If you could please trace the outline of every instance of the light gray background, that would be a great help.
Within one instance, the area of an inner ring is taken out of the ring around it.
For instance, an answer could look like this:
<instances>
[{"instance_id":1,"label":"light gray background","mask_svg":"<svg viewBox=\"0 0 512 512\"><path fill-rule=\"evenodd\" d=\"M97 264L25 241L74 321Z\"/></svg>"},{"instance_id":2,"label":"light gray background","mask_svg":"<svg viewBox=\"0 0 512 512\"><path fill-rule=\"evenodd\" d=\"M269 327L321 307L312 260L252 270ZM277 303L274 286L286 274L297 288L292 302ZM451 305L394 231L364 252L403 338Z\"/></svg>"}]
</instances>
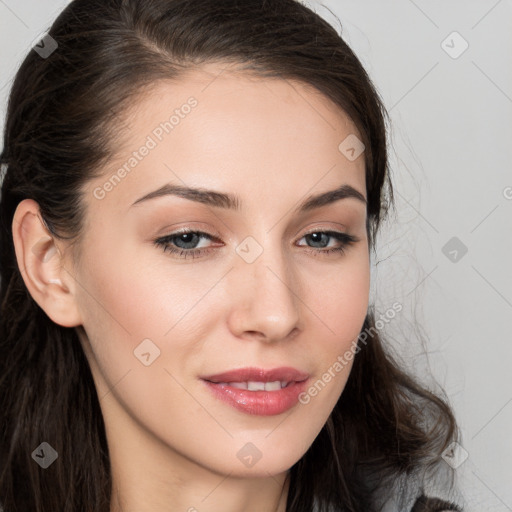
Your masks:
<instances>
[{"instance_id":1,"label":"light gray background","mask_svg":"<svg viewBox=\"0 0 512 512\"><path fill-rule=\"evenodd\" d=\"M437 382L444 387L460 421L463 448L470 456L456 471L466 502L466 511L512 512L512 379L509 367L512 361L512 63L512 0L357 0L303 0L340 30L338 23L326 6L338 16L342 24L341 34L362 61L378 89L391 116L391 164L397 212L384 227L378 246L378 261L373 270L373 295L377 312L384 313L396 300L405 306L401 314L384 327L385 334L407 365L433 386ZM16 69L38 35L45 31L67 0L0 0L0 96L2 128L9 86ZM441 251L453 236L468 249L462 259L460 249L455 263ZM469 47L455 59L444 50L457 54L466 41ZM420 339L427 340L428 361ZM447 37L455 31L464 39Z\"/></svg>"}]
</instances>

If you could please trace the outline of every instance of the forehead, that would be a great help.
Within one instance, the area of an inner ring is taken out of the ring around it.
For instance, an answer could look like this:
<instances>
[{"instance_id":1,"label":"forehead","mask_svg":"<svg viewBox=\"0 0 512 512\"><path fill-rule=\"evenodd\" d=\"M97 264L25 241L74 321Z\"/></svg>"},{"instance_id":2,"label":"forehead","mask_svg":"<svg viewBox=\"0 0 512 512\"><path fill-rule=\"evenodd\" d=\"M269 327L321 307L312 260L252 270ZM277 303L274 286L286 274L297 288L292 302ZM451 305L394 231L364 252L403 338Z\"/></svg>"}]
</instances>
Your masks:
<instances>
[{"instance_id":1,"label":"forehead","mask_svg":"<svg viewBox=\"0 0 512 512\"><path fill-rule=\"evenodd\" d=\"M262 185L285 186L288 193L302 195L317 182L320 189L333 188L342 182L350 184L365 193L364 153L357 159L349 159L341 149L346 138L362 138L356 126L343 110L315 88L304 83L282 78L263 78L249 72L211 63L186 72L176 80L160 80L145 88L126 108L120 120L114 156L106 171L94 186L103 183L124 166L122 183L115 184L108 200L133 200L145 190L169 181L181 181L186 185L207 186L262 194ZM142 157L132 155L144 146L151 147Z\"/></svg>"},{"instance_id":2,"label":"forehead","mask_svg":"<svg viewBox=\"0 0 512 512\"><path fill-rule=\"evenodd\" d=\"M205 121L201 113L213 119L224 114L224 121L231 114L238 114L234 117L250 116L253 123L263 116L269 119L266 128L270 133L280 125L279 119L291 130L293 121L301 121L294 124L297 130L312 135L313 130L324 131L328 130L342 133L347 130L361 138L357 128L348 115L336 104L312 85L287 78L263 77L250 70L244 70L220 63L208 63L185 71L175 80L158 80L146 86L136 98L125 110L125 117L128 121L146 124L145 121L155 121L154 114L158 113L159 117L168 119L175 109L179 110L190 97L195 97L202 108L195 110L195 119ZM269 117L269 108L273 111Z\"/></svg>"}]
</instances>

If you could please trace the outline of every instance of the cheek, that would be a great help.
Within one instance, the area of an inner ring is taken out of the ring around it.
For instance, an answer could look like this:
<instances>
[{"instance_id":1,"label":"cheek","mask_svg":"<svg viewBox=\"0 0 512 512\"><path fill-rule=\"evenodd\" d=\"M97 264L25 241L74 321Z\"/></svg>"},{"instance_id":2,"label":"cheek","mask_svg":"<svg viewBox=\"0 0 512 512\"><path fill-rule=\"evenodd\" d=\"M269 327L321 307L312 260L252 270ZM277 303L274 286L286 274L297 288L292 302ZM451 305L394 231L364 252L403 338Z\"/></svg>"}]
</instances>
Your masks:
<instances>
[{"instance_id":1,"label":"cheek","mask_svg":"<svg viewBox=\"0 0 512 512\"><path fill-rule=\"evenodd\" d=\"M141 370L144 378L156 388L162 387L162 380L169 380L163 369L167 368L174 373L183 367L183 361L201 353L202 346L220 312L212 308L212 296L202 300L215 276L204 276L203 280L191 278L192 265L187 266L190 270L183 271L171 268L165 257L158 254L158 261L148 257L134 247L124 247L119 239L117 257L100 256L97 250L84 256L90 262L78 278L83 285L79 298L84 327L96 361L105 379L110 384L114 383L130 369L130 376L127 380L136 381L139 390L142 386L143 379L136 378L136 373ZM143 366L140 357L149 350L152 362L149 367Z\"/></svg>"},{"instance_id":2,"label":"cheek","mask_svg":"<svg viewBox=\"0 0 512 512\"><path fill-rule=\"evenodd\" d=\"M162 338L180 319L185 317L204 292L204 285L165 272L166 268L144 259L132 246L125 250L119 251L122 256L116 258L88 256L91 262L82 278L87 289L82 295L82 308L86 322L92 328L101 328L107 335L117 333L124 338L129 337L134 341L146 338Z\"/></svg>"},{"instance_id":3,"label":"cheek","mask_svg":"<svg viewBox=\"0 0 512 512\"><path fill-rule=\"evenodd\" d=\"M169 411L183 408L183 389L173 377L189 358L191 353L200 352L201 344L205 332L204 323L199 322L194 307L204 291L204 286L191 284L162 272L162 268L143 261L133 249L119 252L128 256L115 258L86 255L90 262L78 278L83 285L79 298L87 337L86 344L90 345L91 351L87 351L100 397L105 396L109 405L105 409L104 414L117 410L115 400L123 403L123 408L152 425L169 423ZM149 365L144 364L145 353L149 353Z\"/></svg>"},{"instance_id":4,"label":"cheek","mask_svg":"<svg viewBox=\"0 0 512 512\"><path fill-rule=\"evenodd\" d=\"M319 332L325 333L317 342L323 350L315 352L319 362L316 384L306 392L305 403L321 393L322 400L315 399L313 407L322 416L333 408L343 389L350 373L357 350L357 339L360 333L368 310L370 279L369 259L363 251L354 253L328 275L323 277L323 283L317 282L317 286L311 287L308 296L308 302L314 305Z\"/></svg>"},{"instance_id":5,"label":"cheek","mask_svg":"<svg viewBox=\"0 0 512 512\"><path fill-rule=\"evenodd\" d=\"M324 324L331 336L329 345L342 349L346 344L352 342L359 334L368 309L370 282L370 271L368 257L363 251L357 251L345 262L324 275L321 280L308 279L308 292L307 297L308 303L312 305L311 309L318 315L318 320Z\"/></svg>"}]
</instances>

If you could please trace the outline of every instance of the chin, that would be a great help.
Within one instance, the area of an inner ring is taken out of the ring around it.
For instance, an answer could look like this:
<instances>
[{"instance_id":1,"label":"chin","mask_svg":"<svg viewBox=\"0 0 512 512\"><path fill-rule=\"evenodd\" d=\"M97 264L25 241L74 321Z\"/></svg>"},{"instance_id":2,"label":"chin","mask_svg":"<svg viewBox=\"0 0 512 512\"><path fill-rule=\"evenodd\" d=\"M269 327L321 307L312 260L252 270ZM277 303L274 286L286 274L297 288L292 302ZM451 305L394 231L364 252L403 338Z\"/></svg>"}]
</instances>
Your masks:
<instances>
[{"instance_id":1,"label":"chin","mask_svg":"<svg viewBox=\"0 0 512 512\"><path fill-rule=\"evenodd\" d=\"M254 477L258 478L281 474L286 472L295 464L299 461L315 439L301 439L296 433L288 435L286 441L283 441L282 437L273 439L271 434L266 438L252 442L251 441L239 443L241 447L237 452L236 464L232 464L232 472L244 477Z\"/></svg>"}]
</instances>

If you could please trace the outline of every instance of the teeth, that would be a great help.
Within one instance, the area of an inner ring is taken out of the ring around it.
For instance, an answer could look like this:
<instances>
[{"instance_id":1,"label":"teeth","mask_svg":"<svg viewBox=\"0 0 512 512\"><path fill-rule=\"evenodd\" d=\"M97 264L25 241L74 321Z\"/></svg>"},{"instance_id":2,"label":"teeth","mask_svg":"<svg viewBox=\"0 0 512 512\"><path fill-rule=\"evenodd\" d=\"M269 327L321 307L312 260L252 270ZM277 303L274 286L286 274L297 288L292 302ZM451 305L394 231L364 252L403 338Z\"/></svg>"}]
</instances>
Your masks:
<instances>
[{"instance_id":1,"label":"teeth","mask_svg":"<svg viewBox=\"0 0 512 512\"><path fill-rule=\"evenodd\" d=\"M250 391L264 391L265 389L265 383L263 382L257 382L249 381L247 384L247 389Z\"/></svg>"},{"instance_id":2,"label":"teeth","mask_svg":"<svg viewBox=\"0 0 512 512\"><path fill-rule=\"evenodd\" d=\"M267 391L271 391L280 390L281 388L281 382L279 381L275 381L273 382L269 382L265 383L265 390Z\"/></svg>"},{"instance_id":3,"label":"teeth","mask_svg":"<svg viewBox=\"0 0 512 512\"><path fill-rule=\"evenodd\" d=\"M251 381L246 382L230 382L229 386L239 389L242 389L252 391L276 391L281 389L285 387L288 383L285 381L261 382Z\"/></svg>"},{"instance_id":4,"label":"teeth","mask_svg":"<svg viewBox=\"0 0 512 512\"><path fill-rule=\"evenodd\" d=\"M247 390L248 388L248 383L246 382L230 382L229 385L238 389L243 389Z\"/></svg>"}]
</instances>

